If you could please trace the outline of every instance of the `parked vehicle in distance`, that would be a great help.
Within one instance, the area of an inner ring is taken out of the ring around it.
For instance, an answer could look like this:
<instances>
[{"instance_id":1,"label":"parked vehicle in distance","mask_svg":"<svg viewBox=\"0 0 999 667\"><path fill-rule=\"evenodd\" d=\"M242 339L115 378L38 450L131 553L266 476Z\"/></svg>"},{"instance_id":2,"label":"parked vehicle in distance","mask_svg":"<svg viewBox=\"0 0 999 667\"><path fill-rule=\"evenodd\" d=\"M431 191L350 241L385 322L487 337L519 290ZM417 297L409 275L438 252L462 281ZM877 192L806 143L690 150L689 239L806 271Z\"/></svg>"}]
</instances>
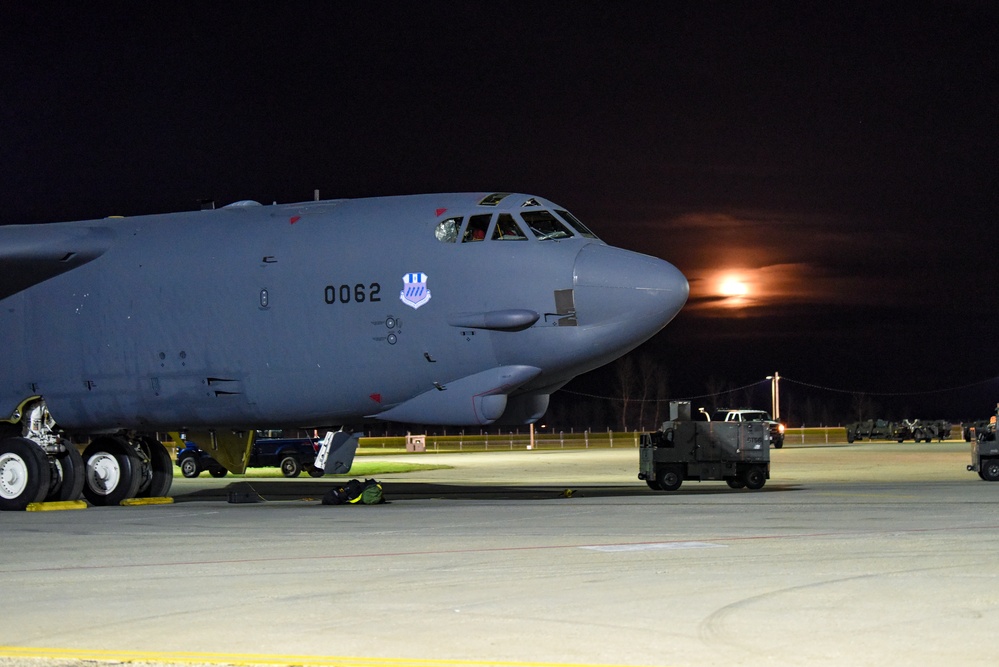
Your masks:
<instances>
[{"instance_id":1,"label":"parked vehicle in distance","mask_svg":"<svg viewBox=\"0 0 999 667\"><path fill-rule=\"evenodd\" d=\"M311 476L319 478L324 472L314 465L319 446L319 439L315 437L287 437L283 431L258 431L252 447L247 467L279 467L284 477L295 478L304 470ZM201 472L206 470L214 477L224 477L228 471L205 451L198 447L196 443L185 441L185 447L177 452L176 462L184 476L190 478L197 477Z\"/></svg>"},{"instance_id":2,"label":"parked vehicle in distance","mask_svg":"<svg viewBox=\"0 0 999 667\"><path fill-rule=\"evenodd\" d=\"M761 422L766 423L770 434L770 441L774 448L782 448L784 439L785 425L773 419L767 411L745 408L721 408L708 415L702 408L701 412L707 416L709 421L736 422Z\"/></svg>"},{"instance_id":3,"label":"parked vehicle in distance","mask_svg":"<svg viewBox=\"0 0 999 667\"><path fill-rule=\"evenodd\" d=\"M942 420L903 420L899 422L888 421L881 419L873 419L845 425L846 435L848 444L863 439L873 440L877 439L896 440L899 444L911 438L914 442L924 441L929 443L935 438L939 441L950 438L951 426L950 421Z\"/></svg>"},{"instance_id":4,"label":"parked vehicle in distance","mask_svg":"<svg viewBox=\"0 0 999 667\"><path fill-rule=\"evenodd\" d=\"M185 478L197 478L201 472L207 470L212 477L220 478L227 475L228 471L205 451L200 449L195 443L184 440L185 446L177 451L176 462Z\"/></svg>"}]
</instances>

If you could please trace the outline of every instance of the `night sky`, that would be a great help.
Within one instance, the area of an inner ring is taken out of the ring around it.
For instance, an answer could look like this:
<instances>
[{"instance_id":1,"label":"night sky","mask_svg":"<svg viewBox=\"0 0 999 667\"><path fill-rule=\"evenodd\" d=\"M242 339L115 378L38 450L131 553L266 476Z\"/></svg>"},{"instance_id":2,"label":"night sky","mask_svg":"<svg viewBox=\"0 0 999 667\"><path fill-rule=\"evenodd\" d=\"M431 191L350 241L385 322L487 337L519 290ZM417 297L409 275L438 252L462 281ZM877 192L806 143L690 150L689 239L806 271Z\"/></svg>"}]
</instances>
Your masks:
<instances>
[{"instance_id":1,"label":"night sky","mask_svg":"<svg viewBox=\"0 0 999 667\"><path fill-rule=\"evenodd\" d=\"M654 361L672 396L686 398L756 383L778 370L790 420L835 422L852 416L861 391L879 416L964 419L986 417L999 399L999 259L996 255L999 207L999 10L993 2L805 3L556 3L287 3L5 3L0 12L0 225L193 210L201 199L279 201L356 197L446 191L513 191L542 195L568 208L610 244L659 256L678 266L691 282L691 300L674 322L635 354ZM575 380L552 406L564 412L590 395L614 394L613 367ZM711 400L769 407L769 383L755 389Z\"/></svg>"}]
</instances>

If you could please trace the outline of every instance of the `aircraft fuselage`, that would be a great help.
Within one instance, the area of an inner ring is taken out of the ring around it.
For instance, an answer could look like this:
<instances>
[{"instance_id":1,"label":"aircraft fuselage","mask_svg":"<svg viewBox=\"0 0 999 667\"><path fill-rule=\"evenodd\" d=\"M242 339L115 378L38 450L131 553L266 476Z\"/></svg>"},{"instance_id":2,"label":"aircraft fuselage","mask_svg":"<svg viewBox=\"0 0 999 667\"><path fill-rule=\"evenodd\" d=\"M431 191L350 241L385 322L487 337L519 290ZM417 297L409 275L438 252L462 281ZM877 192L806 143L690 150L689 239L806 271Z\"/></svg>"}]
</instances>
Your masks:
<instances>
[{"instance_id":1,"label":"aircraft fuselage","mask_svg":"<svg viewBox=\"0 0 999 667\"><path fill-rule=\"evenodd\" d=\"M264 206L244 201L218 210L0 228L0 335L8 347L0 387L0 436L24 442L0 441L0 471L9 477L8 488L0 479L0 499L18 496L18 487L34 464L23 464L25 442L37 442L52 459L64 434L150 433L193 429L214 434L286 426L324 426L382 419L408 423L469 425L530 423L545 414L549 395L574 377L625 354L664 327L685 303L689 287L681 273L665 261L605 245L562 207L531 195L478 193L421 195ZM156 445L127 436L103 444L106 483L118 479L112 458L127 468L131 449L138 449L150 480ZM235 450L230 468L238 469L241 441L221 447Z\"/></svg>"},{"instance_id":2,"label":"aircraft fuselage","mask_svg":"<svg viewBox=\"0 0 999 667\"><path fill-rule=\"evenodd\" d=\"M241 205L218 210L36 226L32 233L54 232L56 255L74 253L73 234L95 238L102 251L94 260L5 298L0 309L0 337L14 342L0 393L0 410L11 411L28 396L43 396L59 425L72 429L133 428L159 430L199 426L245 426L334 424L379 415L427 391L446 394L450 383L497 367L526 366L541 371L529 378L515 377L514 396L557 386L630 350L664 326L686 300L686 281L667 263L613 248L576 232L568 238L538 240L518 216L525 240L439 241L434 231L443 220L534 209L520 206L525 198L538 201L538 210L563 210L539 199L509 194L493 206L480 206L483 195L425 195L268 206ZM430 409L424 419L399 419L432 423L488 423L496 419L458 408L452 411ZM407 276L421 274L428 299L419 304L403 299ZM537 314L536 321L495 328L483 318ZM555 295L561 290L571 302L560 314ZM17 234L18 228L0 228L0 234ZM620 303L624 295L641 304Z\"/></svg>"}]
</instances>

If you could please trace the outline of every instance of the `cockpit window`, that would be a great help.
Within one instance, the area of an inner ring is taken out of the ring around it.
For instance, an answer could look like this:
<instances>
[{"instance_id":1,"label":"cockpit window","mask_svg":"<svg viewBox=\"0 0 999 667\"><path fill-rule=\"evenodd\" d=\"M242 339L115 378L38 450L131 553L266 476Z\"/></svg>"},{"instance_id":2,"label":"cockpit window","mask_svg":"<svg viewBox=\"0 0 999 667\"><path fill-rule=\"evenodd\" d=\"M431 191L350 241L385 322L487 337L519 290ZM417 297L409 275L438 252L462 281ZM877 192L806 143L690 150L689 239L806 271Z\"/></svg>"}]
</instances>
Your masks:
<instances>
[{"instance_id":1,"label":"cockpit window","mask_svg":"<svg viewBox=\"0 0 999 667\"><path fill-rule=\"evenodd\" d=\"M458 237L458 233L464 217L451 217L439 223L435 230L435 236L437 240L443 243L455 243Z\"/></svg>"},{"instance_id":2,"label":"cockpit window","mask_svg":"<svg viewBox=\"0 0 999 667\"><path fill-rule=\"evenodd\" d=\"M520 214L529 228L539 240L559 239L571 237L573 234L567 227L548 211L544 210L540 211L522 212Z\"/></svg>"},{"instance_id":3,"label":"cockpit window","mask_svg":"<svg viewBox=\"0 0 999 667\"><path fill-rule=\"evenodd\" d=\"M480 206L495 206L503 199L508 196L509 193L494 193L489 195L482 199L479 203Z\"/></svg>"},{"instance_id":4,"label":"cockpit window","mask_svg":"<svg viewBox=\"0 0 999 667\"><path fill-rule=\"evenodd\" d=\"M497 223L493 234L491 238L494 240L528 240L526 236L511 214L503 213L498 215Z\"/></svg>"},{"instance_id":5,"label":"cockpit window","mask_svg":"<svg viewBox=\"0 0 999 667\"><path fill-rule=\"evenodd\" d=\"M569 223L581 236L596 239L599 238L591 231L587 227L568 211L556 209L556 213Z\"/></svg>"},{"instance_id":6,"label":"cockpit window","mask_svg":"<svg viewBox=\"0 0 999 667\"><path fill-rule=\"evenodd\" d=\"M485 240L491 217L491 214L475 215L470 217L462 239L463 243L479 241Z\"/></svg>"}]
</instances>

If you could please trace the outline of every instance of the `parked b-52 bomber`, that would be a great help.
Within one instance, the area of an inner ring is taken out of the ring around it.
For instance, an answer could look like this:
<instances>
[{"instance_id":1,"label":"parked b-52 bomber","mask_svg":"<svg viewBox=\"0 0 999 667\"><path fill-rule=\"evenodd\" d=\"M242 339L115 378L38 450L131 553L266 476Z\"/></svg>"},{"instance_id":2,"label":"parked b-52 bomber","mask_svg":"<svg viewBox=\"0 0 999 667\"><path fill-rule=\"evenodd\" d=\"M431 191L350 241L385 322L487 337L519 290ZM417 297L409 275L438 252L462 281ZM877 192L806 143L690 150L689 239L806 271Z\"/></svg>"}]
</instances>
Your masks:
<instances>
[{"instance_id":1,"label":"parked b-52 bomber","mask_svg":"<svg viewBox=\"0 0 999 667\"><path fill-rule=\"evenodd\" d=\"M320 201L264 206L247 200L213 210L0 228L0 335L6 350L0 386L0 509L17 510L37 501L85 498L94 505L116 504L127 498L166 495L172 482L172 463L156 433L183 432L232 472L242 472L255 429L355 424L375 420L447 425L526 424L543 416L551 394L575 376L610 362L653 336L677 314L688 297L688 283L673 264L605 244L563 207L528 194L458 193ZM357 438L338 455L349 468Z\"/></svg>"}]
</instances>

